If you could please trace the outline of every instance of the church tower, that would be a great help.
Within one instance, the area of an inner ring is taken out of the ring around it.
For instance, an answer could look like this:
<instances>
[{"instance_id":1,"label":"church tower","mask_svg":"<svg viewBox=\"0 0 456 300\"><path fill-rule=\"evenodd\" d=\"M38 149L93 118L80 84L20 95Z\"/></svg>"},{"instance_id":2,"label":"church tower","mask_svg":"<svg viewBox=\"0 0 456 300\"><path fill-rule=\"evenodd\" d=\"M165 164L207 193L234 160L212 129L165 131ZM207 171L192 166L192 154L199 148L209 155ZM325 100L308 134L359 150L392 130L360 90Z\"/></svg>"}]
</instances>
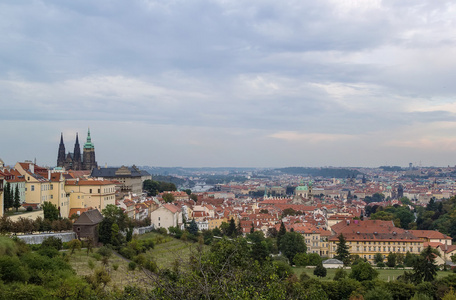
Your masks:
<instances>
[{"instance_id":1,"label":"church tower","mask_svg":"<svg viewBox=\"0 0 456 300\"><path fill-rule=\"evenodd\" d=\"M97 163L95 159L95 149L93 143L91 142L90 129L88 129L87 141L84 145L83 150L83 169L86 170L92 170L93 168L97 168Z\"/></svg>"},{"instance_id":2,"label":"church tower","mask_svg":"<svg viewBox=\"0 0 456 300\"><path fill-rule=\"evenodd\" d=\"M81 154L79 141L78 138L78 133L76 133L76 140L74 148L73 157L73 169L76 170L82 170Z\"/></svg>"},{"instance_id":3,"label":"church tower","mask_svg":"<svg viewBox=\"0 0 456 300\"><path fill-rule=\"evenodd\" d=\"M57 162L57 167L64 167L65 161L65 146L63 142L63 133L61 133L61 138L59 146Z\"/></svg>"}]
</instances>

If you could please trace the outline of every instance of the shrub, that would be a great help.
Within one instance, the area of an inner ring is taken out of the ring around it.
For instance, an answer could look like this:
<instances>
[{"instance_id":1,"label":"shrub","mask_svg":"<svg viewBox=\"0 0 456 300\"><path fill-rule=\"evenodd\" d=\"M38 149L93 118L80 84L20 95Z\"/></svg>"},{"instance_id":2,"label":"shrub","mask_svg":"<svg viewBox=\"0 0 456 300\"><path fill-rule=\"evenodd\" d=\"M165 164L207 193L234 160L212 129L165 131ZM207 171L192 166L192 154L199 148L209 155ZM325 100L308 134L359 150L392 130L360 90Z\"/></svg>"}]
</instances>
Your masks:
<instances>
[{"instance_id":1,"label":"shrub","mask_svg":"<svg viewBox=\"0 0 456 300\"><path fill-rule=\"evenodd\" d=\"M6 282L11 282L15 281L24 282L28 280L29 276L24 267L21 263L17 257L4 256L0 258L0 279Z\"/></svg>"},{"instance_id":2,"label":"shrub","mask_svg":"<svg viewBox=\"0 0 456 300\"><path fill-rule=\"evenodd\" d=\"M63 246L62 240L58 238L54 237L49 237L44 240L41 245L41 248L47 248L45 247L53 248L57 250L61 250Z\"/></svg>"},{"instance_id":3,"label":"shrub","mask_svg":"<svg viewBox=\"0 0 456 300\"><path fill-rule=\"evenodd\" d=\"M322 266L324 265L320 264L314 269L314 275L320 277L320 278L325 277L326 277L327 271L327 269Z\"/></svg>"},{"instance_id":4,"label":"shrub","mask_svg":"<svg viewBox=\"0 0 456 300\"><path fill-rule=\"evenodd\" d=\"M29 206L26 208L27 213L28 212L29 212L33 211L33 207Z\"/></svg>"},{"instance_id":5,"label":"shrub","mask_svg":"<svg viewBox=\"0 0 456 300\"><path fill-rule=\"evenodd\" d=\"M57 257L59 255L59 251L57 249L49 247L44 247L46 248L40 248L38 251L39 254L43 256L46 256L50 258Z\"/></svg>"},{"instance_id":6,"label":"shrub","mask_svg":"<svg viewBox=\"0 0 456 300\"><path fill-rule=\"evenodd\" d=\"M129 247L123 247L119 250L119 254L120 254L124 257L128 259L132 259L136 254L136 251L133 249Z\"/></svg>"},{"instance_id":7,"label":"shrub","mask_svg":"<svg viewBox=\"0 0 456 300\"><path fill-rule=\"evenodd\" d=\"M128 269L132 271L133 271L135 270L137 265L136 264L135 262L131 261L128 265Z\"/></svg>"},{"instance_id":8,"label":"shrub","mask_svg":"<svg viewBox=\"0 0 456 300\"><path fill-rule=\"evenodd\" d=\"M93 253L92 256L94 258L98 261L100 261L102 257L99 253Z\"/></svg>"},{"instance_id":9,"label":"shrub","mask_svg":"<svg viewBox=\"0 0 456 300\"><path fill-rule=\"evenodd\" d=\"M119 266L119 264L115 263L117 264L113 264L112 267L116 272Z\"/></svg>"},{"instance_id":10,"label":"shrub","mask_svg":"<svg viewBox=\"0 0 456 300\"><path fill-rule=\"evenodd\" d=\"M391 294L386 290L379 287L377 287L373 289L368 291L364 296L364 300L393 300L393 298Z\"/></svg>"},{"instance_id":11,"label":"shrub","mask_svg":"<svg viewBox=\"0 0 456 300\"><path fill-rule=\"evenodd\" d=\"M91 259L89 259L88 264L89 267L92 271L94 269L95 265L94 261Z\"/></svg>"},{"instance_id":12,"label":"shrub","mask_svg":"<svg viewBox=\"0 0 456 300\"><path fill-rule=\"evenodd\" d=\"M98 249L97 253L104 257L108 257L108 258L112 255L112 251L109 247L105 246L103 246Z\"/></svg>"},{"instance_id":13,"label":"shrub","mask_svg":"<svg viewBox=\"0 0 456 300\"><path fill-rule=\"evenodd\" d=\"M338 280L339 280L343 279L347 277L347 272L342 268L338 268L336 271L333 279L337 281Z\"/></svg>"}]
</instances>

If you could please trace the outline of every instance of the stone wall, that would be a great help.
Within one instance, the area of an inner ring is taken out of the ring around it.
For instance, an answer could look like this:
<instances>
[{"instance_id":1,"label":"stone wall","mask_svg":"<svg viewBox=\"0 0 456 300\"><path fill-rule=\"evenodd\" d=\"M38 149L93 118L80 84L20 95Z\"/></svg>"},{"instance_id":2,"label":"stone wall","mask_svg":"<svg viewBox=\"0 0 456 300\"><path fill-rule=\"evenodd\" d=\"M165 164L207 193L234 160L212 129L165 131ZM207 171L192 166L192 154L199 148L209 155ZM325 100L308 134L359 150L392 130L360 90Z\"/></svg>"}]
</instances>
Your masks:
<instances>
[{"instance_id":1,"label":"stone wall","mask_svg":"<svg viewBox=\"0 0 456 300\"><path fill-rule=\"evenodd\" d=\"M46 238L50 237L54 237L58 238L62 240L62 242L68 242L74 239L76 239L76 234L73 232L65 232L61 233L53 233L41 234L23 235L19 235L16 237L22 240L27 244L41 244Z\"/></svg>"}]
</instances>

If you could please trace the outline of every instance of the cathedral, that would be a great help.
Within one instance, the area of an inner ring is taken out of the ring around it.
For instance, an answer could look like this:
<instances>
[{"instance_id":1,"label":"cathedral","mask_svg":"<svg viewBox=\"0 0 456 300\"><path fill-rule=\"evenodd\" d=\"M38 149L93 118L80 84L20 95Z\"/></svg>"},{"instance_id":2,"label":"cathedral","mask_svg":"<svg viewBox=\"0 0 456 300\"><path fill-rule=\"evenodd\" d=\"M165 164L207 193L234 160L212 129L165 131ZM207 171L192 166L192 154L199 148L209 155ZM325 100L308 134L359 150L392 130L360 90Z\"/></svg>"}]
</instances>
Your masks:
<instances>
[{"instance_id":1,"label":"cathedral","mask_svg":"<svg viewBox=\"0 0 456 300\"><path fill-rule=\"evenodd\" d=\"M95 149L93 144L91 141L90 130L89 128L87 136L87 140L83 147L83 151L82 156L78 138L78 134L76 134L76 140L73 153L65 153L65 146L63 142L63 133L61 134L61 138L58 153L57 163L57 167L62 167L68 170L91 170L97 167L97 163L95 159Z\"/></svg>"}]
</instances>

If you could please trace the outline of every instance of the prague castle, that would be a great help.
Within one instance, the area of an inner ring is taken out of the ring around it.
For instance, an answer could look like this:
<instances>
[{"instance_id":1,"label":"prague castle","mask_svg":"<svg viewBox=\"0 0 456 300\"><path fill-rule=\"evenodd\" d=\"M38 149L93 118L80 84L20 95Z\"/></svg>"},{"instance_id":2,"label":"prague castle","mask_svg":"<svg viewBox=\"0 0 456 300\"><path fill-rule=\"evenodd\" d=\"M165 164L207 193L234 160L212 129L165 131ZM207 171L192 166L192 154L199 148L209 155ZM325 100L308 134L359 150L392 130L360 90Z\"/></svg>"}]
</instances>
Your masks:
<instances>
[{"instance_id":1,"label":"prague castle","mask_svg":"<svg viewBox=\"0 0 456 300\"><path fill-rule=\"evenodd\" d=\"M73 153L65 153L65 146L63 142L63 133L61 134L61 138L58 153L57 163L57 167L62 167L68 170L91 170L97 167L97 163L95 159L95 149L93 144L91 141L90 130L89 128L86 142L83 147L83 152L81 156L80 146L78 138L78 134L76 134L76 140Z\"/></svg>"}]
</instances>

